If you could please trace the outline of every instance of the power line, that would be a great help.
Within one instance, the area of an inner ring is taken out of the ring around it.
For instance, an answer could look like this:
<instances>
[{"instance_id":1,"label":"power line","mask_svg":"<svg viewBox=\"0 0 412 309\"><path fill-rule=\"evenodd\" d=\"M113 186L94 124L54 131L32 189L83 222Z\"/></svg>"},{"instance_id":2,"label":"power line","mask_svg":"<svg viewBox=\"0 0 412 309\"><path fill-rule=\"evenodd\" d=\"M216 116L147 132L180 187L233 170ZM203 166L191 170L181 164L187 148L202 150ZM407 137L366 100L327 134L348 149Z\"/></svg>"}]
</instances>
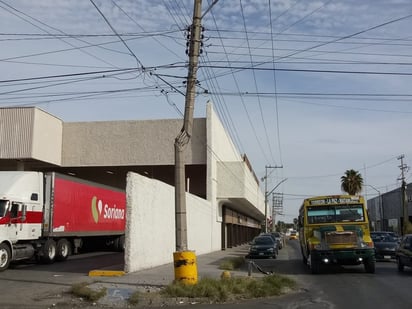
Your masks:
<instances>
[{"instance_id":1,"label":"power line","mask_svg":"<svg viewBox=\"0 0 412 309\"><path fill-rule=\"evenodd\" d=\"M271 144L269 140L268 132L263 113L262 107L259 96L257 96L257 98L262 124L266 138L270 155L271 155L272 160L274 160ZM248 48L249 52L249 56L250 62L252 67L254 67L253 60L253 58L251 54L251 50L248 38L248 36L245 18L243 9L242 0L239 0L243 23L245 31L246 41ZM256 75L254 70L252 69L253 78L255 90L258 91L258 88Z\"/></svg>"},{"instance_id":2,"label":"power line","mask_svg":"<svg viewBox=\"0 0 412 309\"><path fill-rule=\"evenodd\" d=\"M276 132L277 142L280 159L280 164L283 165L281 146L280 137L279 113L278 104L277 88L276 69L276 64L274 60L275 58L275 46L274 42L273 35L272 36L273 31L272 16L271 1L269 0L269 11L270 29L272 40L271 39L272 53L272 59L273 65L272 63L273 71L273 79L275 95L274 99L275 101L275 105L276 127Z\"/></svg>"},{"instance_id":3,"label":"power line","mask_svg":"<svg viewBox=\"0 0 412 309\"><path fill-rule=\"evenodd\" d=\"M354 74L377 75L392 75L407 76L411 76L412 73L406 72L390 72L368 71L361 71L339 70L324 70L308 69L276 68L275 71L293 72L316 73L320 73L343 74ZM272 71L275 69L264 67L258 67L264 63L262 63L252 66L231 66L230 69L241 70L253 70L268 71ZM201 68L207 67L210 68L219 68L224 69L228 68L227 66L217 65L202 65Z\"/></svg>"},{"instance_id":4,"label":"power line","mask_svg":"<svg viewBox=\"0 0 412 309\"><path fill-rule=\"evenodd\" d=\"M2 3L14 11L18 12L18 13L31 19L42 25L43 25L59 32L65 34L64 32L41 21L19 10L8 4L4 1L0 0L1 4ZM112 67L117 67L103 59L100 58L90 53L85 50L77 48L78 47L72 44L73 43L68 42L61 38L58 37L56 38L71 46L75 49L80 51ZM2 8L6 10L10 13L25 21L29 23L35 27L51 35L52 34L48 31L39 26L38 26L29 20L19 15L14 13L3 7ZM78 39L79 40L83 42L85 42L85 41Z\"/></svg>"},{"instance_id":5,"label":"power line","mask_svg":"<svg viewBox=\"0 0 412 309\"><path fill-rule=\"evenodd\" d=\"M34 77L22 78L18 79L0 80L0 84L4 83L8 83L26 81L42 80L67 77L80 76L99 74L113 73L120 72L133 72L140 71L140 69L132 68L124 68L122 69L103 70L99 71L84 72L74 73L55 75L42 76Z\"/></svg>"},{"instance_id":6,"label":"power line","mask_svg":"<svg viewBox=\"0 0 412 309\"><path fill-rule=\"evenodd\" d=\"M111 29L123 44L127 49L130 53L135 59L140 66L143 72L145 71L145 68L141 62L137 57L135 54L129 47L123 39L117 32L115 28L114 28L106 17L102 12L97 6L94 2L95 1L91 0L90 1Z\"/></svg>"}]
</instances>

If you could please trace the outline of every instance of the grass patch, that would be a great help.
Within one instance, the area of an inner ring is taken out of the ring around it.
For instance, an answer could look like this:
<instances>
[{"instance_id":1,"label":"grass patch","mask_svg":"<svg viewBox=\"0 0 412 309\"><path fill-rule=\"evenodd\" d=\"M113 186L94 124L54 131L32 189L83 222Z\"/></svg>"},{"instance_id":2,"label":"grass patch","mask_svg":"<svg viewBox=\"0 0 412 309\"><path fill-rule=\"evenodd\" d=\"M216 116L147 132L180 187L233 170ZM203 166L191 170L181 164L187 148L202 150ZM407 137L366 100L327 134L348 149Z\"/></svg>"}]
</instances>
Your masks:
<instances>
[{"instance_id":1,"label":"grass patch","mask_svg":"<svg viewBox=\"0 0 412 309\"><path fill-rule=\"evenodd\" d=\"M220 265L219 264L219 269L226 270L232 270L240 268L245 262L245 258L243 257L231 257L233 258L228 258L224 259Z\"/></svg>"},{"instance_id":2,"label":"grass patch","mask_svg":"<svg viewBox=\"0 0 412 309\"><path fill-rule=\"evenodd\" d=\"M161 292L163 296L168 297L206 298L210 301L215 302L224 302L235 299L247 299L263 297L276 296L282 294L286 289L293 289L296 285L295 281L286 277L274 274L258 279L246 277L228 278L221 280L206 278L201 279L196 285L187 285L180 283L176 283L169 285Z\"/></svg>"},{"instance_id":3,"label":"grass patch","mask_svg":"<svg viewBox=\"0 0 412 309\"><path fill-rule=\"evenodd\" d=\"M78 283L73 285L70 292L76 296L81 297L89 301L93 302L98 300L106 295L106 288L102 287L102 288L98 290L92 289L88 286L90 284L86 282L81 282L83 283Z\"/></svg>"},{"instance_id":4,"label":"grass patch","mask_svg":"<svg viewBox=\"0 0 412 309\"><path fill-rule=\"evenodd\" d=\"M130 296L128 300L128 301L131 305L135 305L139 304L139 301L140 303L142 297L141 292L136 292L131 295Z\"/></svg>"}]
</instances>

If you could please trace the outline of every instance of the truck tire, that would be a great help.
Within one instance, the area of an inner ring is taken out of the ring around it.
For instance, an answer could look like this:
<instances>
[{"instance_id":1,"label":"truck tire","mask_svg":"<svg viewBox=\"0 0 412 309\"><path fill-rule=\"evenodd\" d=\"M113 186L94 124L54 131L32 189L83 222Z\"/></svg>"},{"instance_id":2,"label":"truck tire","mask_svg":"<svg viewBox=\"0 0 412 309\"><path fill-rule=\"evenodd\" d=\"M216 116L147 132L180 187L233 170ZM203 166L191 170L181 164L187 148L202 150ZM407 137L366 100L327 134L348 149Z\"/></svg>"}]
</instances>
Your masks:
<instances>
[{"instance_id":1,"label":"truck tire","mask_svg":"<svg viewBox=\"0 0 412 309\"><path fill-rule=\"evenodd\" d=\"M56 242L52 239L48 239L44 244L41 249L40 260L44 263L49 264L53 263L56 257L56 253L57 251L56 246Z\"/></svg>"},{"instance_id":2,"label":"truck tire","mask_svg":"<svg viewBox=\"0 0 412 309\"><path fill-rule=\"evenodd\" d=\"M63 238L58 241L56 247L56 261L64 261L68 258L71 253L71 245L69 241L67 239Z\"/></svg>"},{"instance_id":3,"label":"truck tire","mask_svg":"<svg viewBox=\"0 0 412 309\"><path fill-rule=\"evenodd\" d=\"M125 236L124 235L117 237L114 241L114 250L118 251L119 252L123 252L125 248Z\"/></svg>"},{"instance_id":4,"label":"truck tire","mask_svg":"<svg viewBox=\"0 0 412 309\"><path fill-rule=\"evenodd\" d=\"M370 273L375 273L375 260L373 258L369 258L364 261L364 266L365 272Z\"/></svg>"},{"instance_id":5,"label":"truck tire","mask_svg":"<svg viewBox=\"0 0 412 309\"><path fill-rule=\"evenodd\" d=\"M3 243L1 243L0 246L0 271L3 271L7 269L8 268L11 261L11 253L10 248L7 244Z\"/></svg>"}]
</instances>

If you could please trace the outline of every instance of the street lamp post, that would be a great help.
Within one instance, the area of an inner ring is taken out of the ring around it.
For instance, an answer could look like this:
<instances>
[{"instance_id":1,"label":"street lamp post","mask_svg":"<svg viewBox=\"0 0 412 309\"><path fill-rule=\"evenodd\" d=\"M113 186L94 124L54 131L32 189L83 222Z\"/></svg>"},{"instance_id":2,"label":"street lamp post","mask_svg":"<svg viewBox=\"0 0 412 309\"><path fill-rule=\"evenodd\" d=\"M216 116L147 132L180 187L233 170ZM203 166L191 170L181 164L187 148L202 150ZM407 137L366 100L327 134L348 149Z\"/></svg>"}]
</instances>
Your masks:
<instances>
[{"instance_id":1,"label":"street lamp post","mask_svg":"<svg viewBox=\"0 0 412 309\"><path fill-rule=\"evenodd\" d=\"M267 197L275 191L278 186L287 180L287 178L285 178L279 182L270 192L266 192L265 195L265 221L266 219L265 226L265 232L267 232L267 204L266 200L267 202Z\"/></svg>"},{"instance_id":2,"label":"street lamp post","mask_svg":"<svg viewBox=\"0 0 412 309\"><path fill-rule=\"evenodd\" d=\"M264 231L266 234L268 230L267 225L267 205L268 199L267 199L269 195L267 191L267 177L268 177L267 173L267 169L270 168L274 168L272 169L279 168L283 168L283 166L272 166L269 165L265 166L265 176L261 179L265 181L265 201L264 199L265 215ZM274 188L273 190L270 192L273 192ZM279 182L278 186L280 184Z\"/></svg>"},{"instance_id":3,"label":"street lamp post","mask_svg":"<svg viewBox=\"0 0 412 309\"><path fill-rule=\"evenodd\" d=\"M383 230L384 228L383 220L384 222L383 213L382 200L381 193L378 189L371 185L368 184L364 186L366 186L372 188L374 190L378 193L378 207L380 219L380 230Z\"/></svg>"}]
</instances>

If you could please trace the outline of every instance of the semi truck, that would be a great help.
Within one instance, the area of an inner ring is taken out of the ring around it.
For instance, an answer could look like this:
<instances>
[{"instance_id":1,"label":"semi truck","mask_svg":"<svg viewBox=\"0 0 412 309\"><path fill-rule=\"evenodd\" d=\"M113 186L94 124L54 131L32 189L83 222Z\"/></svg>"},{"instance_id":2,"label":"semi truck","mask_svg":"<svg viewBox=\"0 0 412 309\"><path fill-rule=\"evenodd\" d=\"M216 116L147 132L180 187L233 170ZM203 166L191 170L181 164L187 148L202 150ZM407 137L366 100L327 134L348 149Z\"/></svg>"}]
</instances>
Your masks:
<instances>
[{"instance_id":1,"label":"semi truck","mask_svg":"<svg viewBox=\"0 0 412 309\"><path fill-rule=\"evenodd\" d=\"M123 250L125 241L126 199L125 192L119 189L54 172L12 171L0 171L0 271L7 269L11 262L32 259L45 263L52 263L56 261L64 261L72 254L77 254L89 244L102 243L116 250Z\"/></svg>"}]
</instances>

